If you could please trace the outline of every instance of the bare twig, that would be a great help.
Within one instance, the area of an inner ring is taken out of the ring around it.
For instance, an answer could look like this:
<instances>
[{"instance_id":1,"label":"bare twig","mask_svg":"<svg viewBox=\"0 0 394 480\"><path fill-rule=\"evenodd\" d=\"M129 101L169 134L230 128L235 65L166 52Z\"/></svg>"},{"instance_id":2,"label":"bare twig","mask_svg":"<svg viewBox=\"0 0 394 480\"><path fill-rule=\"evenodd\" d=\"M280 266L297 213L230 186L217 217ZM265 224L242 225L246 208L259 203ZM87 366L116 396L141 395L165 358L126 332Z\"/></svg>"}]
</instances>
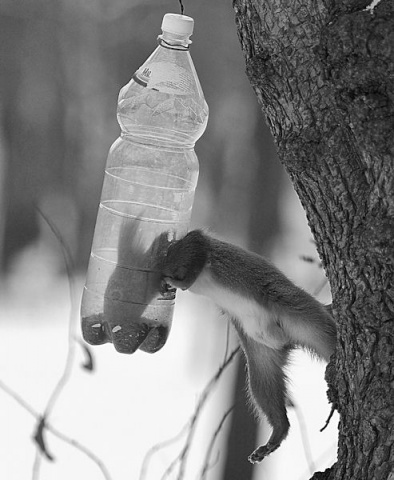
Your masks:
<instances>
[{"instance_id":1,"label":"bare twig","mask_svg":"<svg viewBox=\"0 0 394 480\"><path fill-rule=\"evenodd\" d=\"M85 360L81 365L82 368L92 373L95 369L95 363L93 355L90 349L87 345L87 344L77 337L74 337L74 339L80 346L84 354L85 358Z\"/></svg>"},{"instance_id":2,"label":"bare twig","mask_svg":"<svg viewBox=\"0 0 394 480\"><path fill-rule=\"evenodd\" d=\"M227 318L226 327L226 344L224 358L223 362L224 361L225 361L228 355L229 348L230 344L230 322Z\"/></svg>"},{"instance_id":3,"label":"bare twig","mask_svg":"<svg viewBox=\"0 0 394 480\"><path fill-rule=\"evenodd\" d=\"M219 450L216 454L215 458L207 467L207 473L215 467L219 461L220 457L220 452Z\"/></svg>"},{"instance_id":4,"label":"bare twig","mask_svg":"<svg viewBox=\"0 0 394 480\"><path fill-rule=\"evenodd\" d=\"M162 442L158 443L150 448L146 454L143 460L139 478L139 480L145 480L148 468L149 463L151 459L151 457L161 450L171 445L181 438L188 430L190 423L190 419L175 436L170 439L166 440Z\"/></svg>"},{"instance_id":5,"label":"bare twig","mask_svg":"<svg viewBox=\"0 0 394 480\"><path fill-rule=\"evenodd\" d=\"M320 284L315 290L313 293L314 296L318 296L326 285L328 284L328 279L326 278L324 278Z\"/></svg>"},{"instance_id":6,"label":"bare twig","mask_svg":"<svg viewBox=\"0 0 394 480\"><path fill-rule=\"evenodd\" d=\"M64 442L67 443L87 456L98 466L106 480L111 480L111 477L103 462L88 448L73 438L67 436L47 422L44 427L55 436ZM6 393L34 417L39 421L43 417L38 412L19 395L9 387L0 379L0 389ZM38 472L39 466L34 467Z\"/></svg>"},{"instance_id":7,"label":"bare twig","mask_svg":"<svg viewBox=\"0 0 394 480\"><path fill-rule=\"evenodd\" d=\"M54 457L53 455L49 453L48 448L47 448L44 436L44 431L46 427L46 418L42 416L39 419L38 423L34 437L33 437L36 443L39 448L39 451L44 454L49 461L54 461ZM34 474L32 478L35 478Z\"/></svg>"},{"instance_id":8,"label":"bare twig","mask_svg":"<svg viewBox=\"0 0 394 480\"><path fill-rule=\"evenodd\" d=\"M210 462L214 447L217 438L226 420L235 407L235 405L233 405L224 413L221 420L218 425L218 426L212 436L211 440L207 449L202 471L201 474L201 480L205 480L208 472L212 467L211 461Z\"/></svg>"},{"instance_id":9,"label":"bare twig","mask_svg":"<svg viewBox=\"0 0 394 480\"><path fill-rule=\"evenodd\" d=\"M37 211L49 227L59 243L60 244L67 275L69 287L70 303L68 342L68 350L65 364L63 372L48 401L44 412L43 417L47 418L54 406L58 398L69 379L72 368L75 355L74 326L74 320L77 316L78 308L76 300L76 288L73 273L74 268L72 256L59 231L49 218L44 214L40 208L36 206Z\"/></svg>"},{"instance_id":10,"label":"bare twig","mask_svg":"<svg viewBox=\"0 0 394 480\"><path fill-rule=\"evenodd\" d=\"M35 455L34 460L32 472L32 480L34 480L38 479L40 474L41 460L41 456L42 450L41 452L41 447L37 446Z\"/></svg>"},{"instance_id":11,"label":"bare twig","mask_svg":"<svg viewBox=\"0 0 394 480\"><path fill-rule=\"evenodd\" d=\"M331 456L332 458L332 452L335 451L335 443L334 443L328 448L316 459L316 464L319 466L316 468L321 468L320 464L321 466L326 459L330 459ZM311 472L305 471L299 478L298 480L304 480L309 477L310 473ZM327 463L330 465L336 460L332 459L332 461Z\"/></svg>"},{"instance_id":12,"label":"bare twig","mask_svg":"<svg viewBox=\"0 0 394 480\"><path fill-rule=\"evenodd\" d=\"M300 260L301 260L307 263L315 264L317 263L320 267L320 265L317 259L314 257L307 255L301 255L299 256Z\"/></svg>"},{"instance_id":13,"label":"bare twig","mask_svg":"<svg viewBox=\"0 0 394 480\"><path fill-rule=\"evenodd\" d=\"M322 432L326 429L330 422L337 407L337 405L333 404L331 405L331 409L328 417L326 421L324 426L320 429L320 432Z\"/></svg>"},{"instance_id":14,"label":"bare twig","mask_svg":"<svg viewBox=\"0 0 394 480\"><path fill-rule=\"evenodd\" d=\"M168 467L161 478L164 480L169 477L169 476L179 462L180 466L178 476L178 480L182 480L184 477L188 455L192 444L193 437L195 432L197 421L199 419L202 409L210 395L214 387L227 367L229 366L240 349L239 345L238 347L234 349L226 360L222 364L203 390L192 417L190 421L188 435L184 446L181 452Z\"/></svg>"},{"instance_id":15,"label":"bare twig","mask_svg":"<svg viewBox=\"0 0 394 480\"><path fill-rule=\"evenodd\" d=\"M312 475L316 470L316 466L314 462L309 441L309 439L306 427L306 423L304 417L300 408L293 402L292 406L294 409L300 429L302 443L304 452L310 475Z\"/></svg>"},{"instance_id":16,"label":"bare twig","mask_svg":"<svg viewBox=\"0 0 394 480\"><path fill-rule=\"evenodd\" d=\"M322 269L323 267L322 263L318 260L318 258L307 255L300 255L299 258L303 261L308 263L315 264L317 265L319 269ZM318 296L326 285L328 284L328 280L329 279L325 278L323 280L315 290L313 293L314 296Z\"/></svg>"},{"instance_id":17,"label":"bare twig","mask_svg":"<svg viewBox=\"0 0 394 480\"><path fill-rule=\"evenodd\" d=\"M48 226L58 241L60 246L67 274L69 287L70 303L70 308L68 326L68 346L65 364L63 372L49 398L44 412L39 418L34 437L35 441L41 452L49 459L53 460L53 456L49 454L47 449L44 435L47 422L49 416L62 391L69 380L73 366L75 355L74 326L74 320L77 316L78 309L76 299L76 290L75 281L73 275L73 263L72 256L59 231L49 218L45 215L39 207L35 206L36 210ZM37 455L33 470L33 479L38 478L40 457Z\"/></svg>"}]
</instances>

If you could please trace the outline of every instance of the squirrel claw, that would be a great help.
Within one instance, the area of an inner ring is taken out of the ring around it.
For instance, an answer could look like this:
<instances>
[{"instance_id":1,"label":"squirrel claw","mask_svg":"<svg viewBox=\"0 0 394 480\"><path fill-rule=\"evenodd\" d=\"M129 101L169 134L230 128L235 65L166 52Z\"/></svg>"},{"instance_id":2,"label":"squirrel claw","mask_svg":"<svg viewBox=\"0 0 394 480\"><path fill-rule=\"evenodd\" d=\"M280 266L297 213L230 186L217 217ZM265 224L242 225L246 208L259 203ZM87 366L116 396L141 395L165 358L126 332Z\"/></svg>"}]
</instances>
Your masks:
<instances>
[{"instance_id":1,"label":"squirrel claw","mask_svg":"<svg viewBox=\"0 0 394 480\"><path fill-rule=\"evenodd\" d=\"M164 280L162 280L160 286L160 294L164 296L176 297L175 296L176 288L171 285Z\"/></svg>"}]
</instances>

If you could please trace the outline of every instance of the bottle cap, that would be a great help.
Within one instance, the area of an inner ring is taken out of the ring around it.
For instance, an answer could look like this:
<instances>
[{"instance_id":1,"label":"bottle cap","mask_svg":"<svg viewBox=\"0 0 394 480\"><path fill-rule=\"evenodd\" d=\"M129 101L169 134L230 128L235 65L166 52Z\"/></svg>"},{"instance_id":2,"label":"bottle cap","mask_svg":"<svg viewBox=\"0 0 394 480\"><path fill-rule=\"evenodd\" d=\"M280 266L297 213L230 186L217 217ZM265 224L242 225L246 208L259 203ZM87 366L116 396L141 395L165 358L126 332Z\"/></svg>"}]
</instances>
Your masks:
<instances>
[{"instance_id":1,"label":"bottle cap","mask_svg":"<svg viewBox=\"0 0 394 480\"><path fill-rule=\"evenodd\" d=\"M164 15L161 28L164 31L175 34L182 35L186 35L190 36L193 32L194 22L193 18L184 15L176 14L169 14Z\"/></svg>"}]
</instances>

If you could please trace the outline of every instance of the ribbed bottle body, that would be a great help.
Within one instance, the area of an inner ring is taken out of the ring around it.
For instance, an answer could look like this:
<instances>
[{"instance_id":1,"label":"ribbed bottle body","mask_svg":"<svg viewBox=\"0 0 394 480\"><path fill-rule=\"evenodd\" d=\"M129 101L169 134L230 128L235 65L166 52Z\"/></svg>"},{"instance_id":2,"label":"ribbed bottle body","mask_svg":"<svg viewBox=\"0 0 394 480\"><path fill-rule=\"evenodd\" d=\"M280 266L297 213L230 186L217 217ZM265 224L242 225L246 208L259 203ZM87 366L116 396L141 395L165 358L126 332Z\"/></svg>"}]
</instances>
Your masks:
<instances>
[{"instance_id":1,"label":"ribbed bottle body","mask_svg":"<svg viewBox=\"0 0 394 480\"><path fill-rule=\"evenodd\" d=\"M171 326L175 296L174 291L163 291L160 275L160 260L165 254L170 242L187 234L198 176L198 162L194 149L195 142L204 132L208 117L208 109L189 52L159 46L120 92L117 114L122 133L112 146L108 156L81 309L82 329L85 340L92 344L112 342L118 351L132 353L137 347L152 353L163 346Z\"/></svg>"}]
</instances>

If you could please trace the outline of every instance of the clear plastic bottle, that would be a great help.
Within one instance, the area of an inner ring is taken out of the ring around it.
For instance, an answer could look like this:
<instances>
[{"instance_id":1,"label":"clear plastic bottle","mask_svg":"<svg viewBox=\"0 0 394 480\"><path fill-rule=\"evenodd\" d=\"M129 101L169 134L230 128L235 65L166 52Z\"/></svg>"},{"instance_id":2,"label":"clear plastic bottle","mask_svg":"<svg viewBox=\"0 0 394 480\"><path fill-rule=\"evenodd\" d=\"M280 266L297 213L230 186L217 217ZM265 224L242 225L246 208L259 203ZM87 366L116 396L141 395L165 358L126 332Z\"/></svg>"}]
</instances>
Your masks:
<instances>
[{"instance_id":1,"label":"clear plastic bottle","mask_svg":"<svg viewBox=\"0 0 394 480\"><path fill-rule=\"evenodd\" d=\"M81 308L82 331L85 340L94 345L111 342L119 352L132 353L138 348L154 353L163 346L170 330L176 293L161 291L159 263L170 242L185 235L188 229L198 173L198 162L194 149L195 142L204 132L208 118L208 108L188 49L193 28L193 19L184 15L166 14L163 19L162 32L158 39L159 46L120 91L117 115L122 134L113 144L108 155L102 192Z\"/></svg>"}]
</instances>

